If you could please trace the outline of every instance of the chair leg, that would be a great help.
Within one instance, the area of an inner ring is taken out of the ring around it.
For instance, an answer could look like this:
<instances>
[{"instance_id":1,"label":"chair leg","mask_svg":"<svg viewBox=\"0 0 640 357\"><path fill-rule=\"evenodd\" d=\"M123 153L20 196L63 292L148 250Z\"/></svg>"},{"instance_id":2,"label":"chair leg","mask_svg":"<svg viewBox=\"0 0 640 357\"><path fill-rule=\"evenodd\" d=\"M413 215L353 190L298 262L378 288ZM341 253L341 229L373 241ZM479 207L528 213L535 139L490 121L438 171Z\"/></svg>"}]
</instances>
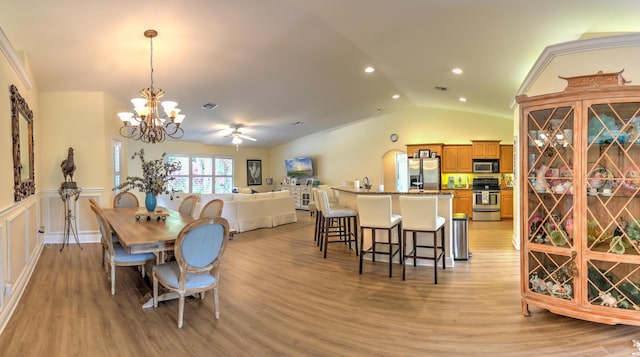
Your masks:
<instances>
[{"instance_id":1,"label":"chair leg","mask_svg":"<svg viewBox=\"0 0 640 357\"><path fill-rule=\"evenodd\" d=\"M389 263L389 278L393 277L392 276L393 256L393 252L392 235L393 231L392 228L390 228L386 231L388 231L388 235Z\"/></svg>"},{"instance_id":2,"label":"chair leg","mask_svg":"<svg viewBox=\"0 0 640 357\"><path fill-rule=\"evenodd\" d=\"M184 298L184 293L181 292L179 296L179 309L178 324L178 328L182 328L183 324L184 306L185 296Z\"/></svg>"},{"instance_id":3,"label":"chair leg","mask_svg":"<svg viewBox=\"0 0 640 357\"><path fill-rule=\"evenodd\" d=\"M406 254L406 231L403 231L402 234L402 248L403 248L401 256L402 260L402 278L403 282L405 280L406 268L406 257L403 255Z\"/></svg>"},{"instance_id":4,"label":"chair leg","mask_svg":"<svg viewBox=\"0 0 640 357\"><path fill-rule=\"evenodd\" d=\"M144 262L141 266L141 275L144 280L145 274L145 264Z\"/></svg>"},{"instance_id":5,"label":"chair leg","mask_svg":"<svg viewBox=\"0 0 640 357\"><path fill-rule=\"evenodd\" d=\"M434 253L434 284L437 284L437 272L438 264L437 258L438 260L437 244L437 240L435 236L436 232L434 232L434 242L433 247Z\"/></svg>"},{"instance_id":6,"label":"chair leg","mask_svg":"<svg viewBox=\"0 0 640 357\"><path fill-rule=\"evenodd\" d=\"M111 265L111 291L112 295L115 295L115 263L112 262Z\"/></svg>"},{"instance_id":7,"label":"chair leg","mask_svg":"<svg viewBox=\"0 0 640 357\"><path fill-rule=\"evenodd\" d=\"M443 225L441 232L441 238L442 250L443 270L445 270L446 269L445 262L446 255L445 250L445 229Z\"/></svg>"},{"instance_id":8,"label":"chair leg","mask_svg":"<svg viewBox=\"0 0 640 357\"><path fill-rule=\"evenodd\" d=\"M330 223L332 220L332 218L326 218L325 216L325 223L326 221L325 227L325 231L323 237L323 248L320 249L324 249L324 257L326 260L327 255L328 241L329 237Z\"/></svg>"},{"instance_id":9,"label":"chair leg","mask_svg":"<svg viewBox=\"0 0 640 357\"><path fill-rule=\"evenodd\" d=\"M417 242L416 244L417 236L417 232L414 231L412 235L413 239L413 266L416 267L417 265Z\"/></svg>"},{"instance_id":10,"label":"chair leg","mask_svg":"<svg viewBox=\"0 0 640 357\"><path fill-rule=\"evenodd\" d=\"M363 257L365 253L364 250L364 243L363 239L364 235L364 228L361 228L360 231L360 246L359 265L359 274L362 274L363 262Z\"/></svg>"},{"instance_id":11,"label":"chair leg","mask_svg":"<svg viewBox=\"0 0 640 357\"><path fill-rule=\"evenodd\" d=\"M153 275L153 304L154 308L157 308L158 304L158 280L155 274L155 270L152 275Z\"/></svg>"},{"instance_id":12,"label":"chair leg","mask_svg":"<svg viewBox=\"0 0 640 357\"><path fill-rule=\"evenodd\" d=\"M372 262L375 262L376 252L376 241L375 232L376 232L375 228L371 228L372 236Z\"/></svg>"},{"instance_id":13,"label":"chair leg","mask_svg":"<svg viewBox=\"0 0 640 357\"><path fill-rule=\"evenodd\" d=\"M218 293L217 284L216 284L213 289L214 309L215 319L218 320L220 316L219 303Z\"/></svg>"},{"instance_id":14,"label":"chair leg","mask_svg":"<svg viewBox=\"0 0 640 357\"><path fill-rule=\"evenodd\" d=\"M357 216L353 216L354 224L352 230L353 228L353 232L354 240L355 244L356 256L359 256L358 237L358 225Z\"/></svg>"}]
</instances>

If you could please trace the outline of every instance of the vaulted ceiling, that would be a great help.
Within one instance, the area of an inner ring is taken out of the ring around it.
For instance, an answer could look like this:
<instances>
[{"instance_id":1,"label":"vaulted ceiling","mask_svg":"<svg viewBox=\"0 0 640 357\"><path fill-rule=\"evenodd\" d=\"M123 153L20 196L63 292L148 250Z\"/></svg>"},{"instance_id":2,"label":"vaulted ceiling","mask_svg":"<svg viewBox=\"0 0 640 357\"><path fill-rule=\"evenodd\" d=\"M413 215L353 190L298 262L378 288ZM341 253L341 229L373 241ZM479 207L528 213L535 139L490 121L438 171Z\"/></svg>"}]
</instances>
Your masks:
<instances>
[{"instance_id":1,"label":"vaulted ceiling","mask_svg":"<svg viewBox=\"0 0 640 357\"><path fill-rule=\"evenodd\" d=\"M154 86L166 90L165 99L177 101L185 116L185 139L216 145L230 145L230 138L220 135L232 124L243 124L242 132L258 140L242 144L269 147L322 130L386 113L420 107L434 107L488 114L508 118L512 117L511 105L516 92L545 46L591 36L640 31L640 1L552 0L458 0L442 1L420 0L225 0L147 1L26 0L11 2L5 0L0 13L0 26L16 50L26 53L40 91L103 91L126 103L150 83L149 42L142 34L146 29L155 29L160 33L153 43ZM219 104L214 110L200 108L205 103ZM465 72L457 76L450 71L456 66ZM375 73L364 73L366 66L375 66Z\"/></svg>"}]
</instances>

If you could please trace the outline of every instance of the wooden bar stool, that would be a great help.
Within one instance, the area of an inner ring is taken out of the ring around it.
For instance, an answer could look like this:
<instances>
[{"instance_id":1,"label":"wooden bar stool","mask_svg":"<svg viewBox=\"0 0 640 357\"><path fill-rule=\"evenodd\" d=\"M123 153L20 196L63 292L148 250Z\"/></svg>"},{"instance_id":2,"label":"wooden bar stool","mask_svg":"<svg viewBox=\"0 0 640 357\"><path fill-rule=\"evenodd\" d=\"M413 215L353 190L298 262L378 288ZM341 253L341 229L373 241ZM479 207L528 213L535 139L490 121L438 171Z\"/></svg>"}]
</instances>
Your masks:
<instances>
[{"instance_id":1,"label":"wooden bar stool","mask_svg":"<svg viewBox=\"0 0 640 357\"><path fill-rule=\"evenodd\" d=\"M399 263L402 263L402 244L401 246L402 217L392 213L391 195L357 195L357 204L361 230L360 234L361 238L360 243L361 249L359 263L359 274L362 274L363 258L364 254L372 254L372 261L375 262L376 254L389 255L389 277L392 277L392 262L395 255L399 255ZM370 248L364 249L364 229L370 229L372 233L372 244ZM384 242L376 240L376 230L386 230L388 239ZM393 242L392 235L394 229L397 229L398 242ZM388 248L387 252L377 250L377 246L382 244Z\"/></svg>"},{"instance_id":2,"label":"wooden bar stool","mask_svg":"<svg viewBox=\"0 0 640 357\"><path fill-rule=\"evenodd\" d=\"M327 255L327 247L329 243L337 243L341 242L349 245L350 250L352 247L351 242L355 242L356 255L358 255L358 238L357 234L358 218L357 212L351 209L345 208L332 208L329 203L329 199L326 191L318 191L316 193L319 199L318 201L322 215L319 234L318 233L320 250L324 250L324 259ZM329 237L340 237L336 240L329 240Z\"/></svg>"},{"instance_id":3,"label":"wooden bar stool","mask_svg":"<svg viewBox=\"0 0 640 357\"><path fill-rule=\"evenodd\" d=\"M445 264L445 218L437 216L438 208L437 196L431 196L419 195L415 196L409 195L401 195L399 199L401 212L404 224L402 241L404 254L403 259L403 279L405 281L406 259L413 258L413 265L415 268L417 259L423 259L434 260L434 284L437 284L437 268L438 262L441 258L443 269L446 269ZM433 233L433 245L428 245L428 243L417 244L417 233ZM418 254L418 248L434 249L432 256L424 256ZM407 236L408 231L412 233L412 250L408 253L406 247ZM441 243L440 247L438 247L438 232L440 232Z\"/></svg>"}]
</instances>

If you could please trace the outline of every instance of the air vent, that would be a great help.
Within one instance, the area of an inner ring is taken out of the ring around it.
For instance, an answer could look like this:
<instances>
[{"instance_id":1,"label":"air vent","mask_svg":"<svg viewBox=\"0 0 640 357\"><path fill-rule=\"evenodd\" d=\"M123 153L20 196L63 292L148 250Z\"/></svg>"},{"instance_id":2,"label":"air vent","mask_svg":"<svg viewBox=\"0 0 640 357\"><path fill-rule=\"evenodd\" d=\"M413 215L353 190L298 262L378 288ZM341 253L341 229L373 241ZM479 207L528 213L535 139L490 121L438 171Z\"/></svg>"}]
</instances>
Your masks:
<instances>
[{"instance_id":1,"label":"air vent","mask_svg":"<svg viewBox=\"0 0 640 357\"><path fill-rule=\"evenodd\" d=\"M218 107L218 105L213 103L206 103L201 106L202 109L206 109L213 110Z\"/></svg>"},{"instance_id":2,"label":"air vent","mask_svg":"<svg viewBox=\"0 0 640 357\"><path fill-rule=\"evenodd\" d=\"M448 90L447 87L437 86L434 88L438 91L446 91Z\"/></svg>"}]
</instances>

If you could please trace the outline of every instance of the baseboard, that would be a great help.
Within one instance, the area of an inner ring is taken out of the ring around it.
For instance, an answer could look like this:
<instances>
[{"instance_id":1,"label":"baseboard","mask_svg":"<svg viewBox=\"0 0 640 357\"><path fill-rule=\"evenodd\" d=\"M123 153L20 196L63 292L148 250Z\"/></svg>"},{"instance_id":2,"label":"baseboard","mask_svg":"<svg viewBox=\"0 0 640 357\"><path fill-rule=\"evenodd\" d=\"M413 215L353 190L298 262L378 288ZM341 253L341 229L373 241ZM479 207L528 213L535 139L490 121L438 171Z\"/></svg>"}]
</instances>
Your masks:
<instances>
[{"instance_id":1,"label":"baseboard","mask_svg":"<svg viewBox=\"0 0 640 357\"><path fill-rule=\"evenodd\" d=\"M9 298L5 300L5 305L0 314L0 334L1 334L9 321L17 306L25 290L39 260L39 258L45 245L41 239L36 247L28 265L21 275L12 286ZM4 294L6 292L2 291L0 293Z\"/></svg>"}]
</instances>

